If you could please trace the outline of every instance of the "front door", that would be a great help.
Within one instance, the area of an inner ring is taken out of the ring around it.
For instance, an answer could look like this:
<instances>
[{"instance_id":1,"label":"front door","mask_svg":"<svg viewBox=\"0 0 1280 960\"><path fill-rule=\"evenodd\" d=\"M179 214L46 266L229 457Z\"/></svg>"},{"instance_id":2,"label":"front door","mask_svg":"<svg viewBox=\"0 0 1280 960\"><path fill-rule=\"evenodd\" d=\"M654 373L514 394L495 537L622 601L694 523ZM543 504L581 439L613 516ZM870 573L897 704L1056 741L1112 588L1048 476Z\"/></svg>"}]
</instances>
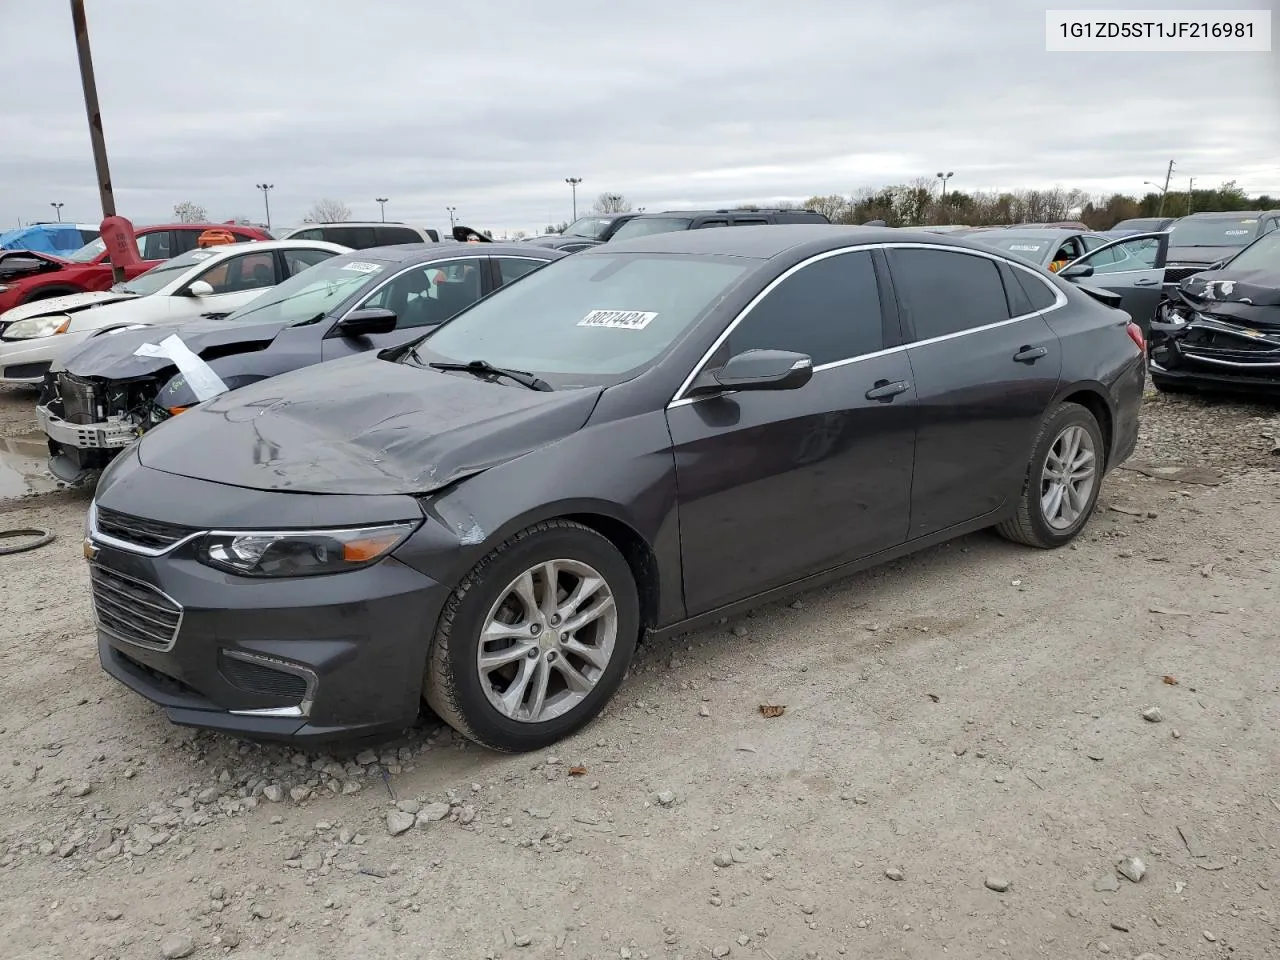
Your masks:
<instances>
[{"instance_id":1,"label":"front door","mask_svg":"<svg viewBox=\"0 0 1280 960\"><path fill-rule=\"evenodd\" d=\"M323 341L322 358L326 361L374 349L383 349L409 342L421 336L481 298L491 288L486 277L485 257L476 255L421 263L402 271L385 282L351 309L379 308L391 310L397 315L397 326L389 333L350 337L342 336L336 326Z\"/></svg>"},{"instance_id":2,"label":"front door","mask_svg":"<svg viewBox=\"0 0 1280 960\"><path fill-rule=\"evenodd\" d=\"M1122 298L1121 308L1147 333L1161 299L1169 234L1164 232L1152 232L1122 238L1094 248L1062 269L1060 273L1063 279L1112 291ZM1075 275L1086 272L1085 267L1093 268L1088 276Z\"/></svg>"},{"instance_id":3,"label":"front door","mask_svg":"<svg viewBox=\"0 0 1280 960\"><path fill-rule=\"evenodd\" d=\"M910 539L921 537L991 514L1020 492L1033 441L1058 385L1062 359L1059 341L1038 311L1015 317L995 259L954 249L896 248L888 253L894 287L904 311L911 345L907 352L918 397L920 422L911 495ZM1028 274L1027 283L1041 282Z\"/></svg>"},{"instance_id":4,"label":"front door","mask_svg":"<svg viewBox=\"0 0 1280 960\"><path fill-rule=\"evenodd\" d=\"M667 414L675 455L685 600L691 616L899 544L906 537L915 427L914 389L904 352L882 353L887 341L876 268L871 253L862 249L814 260L786 278L748 312L706 366L712 370L740 352L756 348L792 350L812 357L815 376L799 390L770 392L739 391L674 402Z\"/></svg>"}]
</instances>

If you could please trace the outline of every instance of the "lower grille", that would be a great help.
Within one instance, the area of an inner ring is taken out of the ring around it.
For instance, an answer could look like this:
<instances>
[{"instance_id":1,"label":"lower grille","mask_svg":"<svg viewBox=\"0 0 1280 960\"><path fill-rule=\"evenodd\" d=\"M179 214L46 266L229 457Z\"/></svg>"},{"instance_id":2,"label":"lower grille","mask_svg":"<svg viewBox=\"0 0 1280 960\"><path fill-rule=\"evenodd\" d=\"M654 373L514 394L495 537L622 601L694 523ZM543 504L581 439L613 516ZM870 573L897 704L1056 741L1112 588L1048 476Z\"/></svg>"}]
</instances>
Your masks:
<instances>
[{"instance_id":1,"label":"lower grille","mask_svg":"<svg viewBox=\"0 0 1280 960\"><path fill-rule=\"evenodd\" d=\"M153 686L172 695L204 697L197 690L185 683L138 661L117 649L112 652L128 665L130 669L144 676Z\"/></svg>"},{"instance_id":2,"label":"lower grille","mask_svg":"<svg viewBox=\"0 0 1280 960\"><path fill-rule=\"evenodd\" d=\"M228 682L239 689L252 694L287 699L294 703L301 701L307 693L307 681L305 677L273 668L257 660L246 660L220 653L219 658L219 669Z\"/></svg>"},{"instance_id":3,"label":"lower grille","mask_svg":"<svg viewBox=\"0 0 1280 960\"><path fill-rule=\"evenodd\" d=\"M1164 281L1167 284L1179 283L1184 279L1195 274L1203 272L1208 269L1209 264L1195 264L1193 265L1165 266Z\"/></svg>"},{"instance_id":4,"label":"lower grille","mask_svg":"<svg viewBox=\"0 0 1280 960\"><path fill-rule=\"evenodd\" d=\"M145 548L159 550L169 547L196 531L188 527L140 518L98 507L95 522L98 532L106 536Z\"/></svg>"},{"instance_id":5,"label":"lower grille","mask_svg":"<svg viewBox=\"0 0 1280 960\"><path fill-rule=\"evenodd\" d=\"M112 571L98 564L90 564L90 574L94 609L100 628L118 639L152 649L167 650L174 644L182 619L182 608L154 587Z\"/></svg>"},{"instance_id":6,"label":"lower grille","mask_svg":"<svg viewBox=\"0 0 1280 960\"><path fill-rule=\"evenodd\" d=\"M58 391L63 407L62 418L72 424L90 424L99 422L105 419L101 393L96 384L79 378L67 373L60 373L58 377Z\"/></svg>"}]
</instances>

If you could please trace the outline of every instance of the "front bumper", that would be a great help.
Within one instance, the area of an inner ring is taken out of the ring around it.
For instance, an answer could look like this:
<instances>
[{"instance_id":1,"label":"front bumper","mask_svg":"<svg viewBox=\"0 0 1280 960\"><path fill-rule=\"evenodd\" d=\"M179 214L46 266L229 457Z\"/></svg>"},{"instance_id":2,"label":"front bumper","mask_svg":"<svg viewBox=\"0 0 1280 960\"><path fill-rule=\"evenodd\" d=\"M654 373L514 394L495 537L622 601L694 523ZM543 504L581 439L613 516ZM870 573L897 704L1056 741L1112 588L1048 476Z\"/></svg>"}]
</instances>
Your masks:
<instances>
[{"instance_id":1,"label":"front bumper","mask_svg":"<svg viewBox=\"0 0 1280 960\"><path fill-rule=\"evenodd\" d=\"M392 557L364 569L334 575L274 580L242 578L211 569L195 559L195 532L159 553L104 533L93 518L87 539L100 662L107 673L162 708L173 723L229 732L253 738L294 741L322 741L391 734L411 725L417 718L428 645L448 589Z\"/></svg>"},{"instance_id":2,"label":"front bumper","mask_svg":"<svg viewBox=\"0 0 1280 960\"><path fill-rule=\"evenodd\" d=\"M36 414L40 428L50 440L62 446L84 449L97 449L117 451L128 446L138 438L139 432L135 425L125 420L112 420L89 424L74 424L60 418L45 405L37 405Z\"/></svg>"},{"instance_id":3,"label":"front bumper","mask_svg":"<svg viewBox=\"0 0 1280 960\"><path fill-rule=\"evenodd\" d=\"M1198 389L1273 395L1280 394L1280 334L1212 317L1198 317L1185 324L1159 323L1153 325L1150 366L1152 379L1156 384Z\"/></svg>"}]
</instances>

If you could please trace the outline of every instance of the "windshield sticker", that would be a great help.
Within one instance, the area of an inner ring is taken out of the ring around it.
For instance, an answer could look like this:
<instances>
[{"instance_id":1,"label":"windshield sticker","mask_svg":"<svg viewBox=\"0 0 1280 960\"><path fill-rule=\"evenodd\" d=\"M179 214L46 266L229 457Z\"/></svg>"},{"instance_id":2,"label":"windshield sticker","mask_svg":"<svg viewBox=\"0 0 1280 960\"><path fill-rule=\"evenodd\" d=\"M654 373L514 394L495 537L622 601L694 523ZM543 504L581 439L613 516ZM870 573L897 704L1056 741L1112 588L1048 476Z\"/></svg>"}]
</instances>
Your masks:
<instances>
[{"instance_id":1,"label":"windshield sticker","mask_svg":"<svg viewBox=\"0 0 1280 960\"><path fill-rule=\"evenodd\" d=\"M1249 231L1242 229L1234 229L1225 231L1225 235L1230 236L1238 236L1245 235L1249 233Z\"/></svg>"},{"instance_id":2,"label":"windshield sticker","mask_svg":"<svg viewBox=\"0 0 1280 960\"><path fill-rule=\"evenodd\" d=\"M1239 222L1242 224L1256 224L1258 221L1256 217L1252 219L1243 219Z\"/></svg>"},{"instance_id":3,"label":"windshield sticker","mask_svg":"<svg viewBox=\"0 0 1280 960\"><path fill-rule=\"evenodd\" d=\"M214 256L214 252L202 251L194 252L190 255L190 259L197 261L202 261Z\"/></svg>"},{"instance_id":4,"label":"windshield sticker","mask_svg":"<svg viewBox=\"0 0 1280 960\"><path fill-rule=\"evenodd\" d=\"M382 271L382 266L378 264L367 262L356 261L347 264L341 267L342 270L358 272L364 274L373 274Z\"/></svg>"},{"instance_id":5,"label":"windshield sticker","mask_svg":"<svg viewBox=\"0 0 1280 960\"><path fill-rule=\"evenodd\" d=\"M577 325L591 327L605 327L623 329L643 329L659 315L655 312L608 310L593 310L584 317Z\"/></svg>"},{"instance_id":6,"label":"windshield sticker","mask_svg":"<svg viewBox=\"0 0 1280 960\"><path fill-rule=\"evenodd\" d=\"M1012 251L1036 252L1042 249L1042 245L1020 244L1012 244L1008 249Z\"/></svg>"}]
</instances>

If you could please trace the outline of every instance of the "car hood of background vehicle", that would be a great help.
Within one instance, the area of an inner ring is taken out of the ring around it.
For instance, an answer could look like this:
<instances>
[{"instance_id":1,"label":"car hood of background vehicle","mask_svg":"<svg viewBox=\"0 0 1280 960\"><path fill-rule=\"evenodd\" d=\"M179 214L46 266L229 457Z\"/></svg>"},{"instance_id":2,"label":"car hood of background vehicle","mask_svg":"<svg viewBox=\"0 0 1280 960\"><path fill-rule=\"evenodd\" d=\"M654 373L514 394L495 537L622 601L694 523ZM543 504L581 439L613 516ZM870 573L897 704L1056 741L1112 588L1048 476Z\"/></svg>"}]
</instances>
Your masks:
<instances>
[{"instance_id":1,"label":"car hood of background vehicle","mask_svg":"<svg viewBox=\"0 0 1280 960\"><path fill-rule=\"evenodd\" d=\"M4 312L2 319L5 324L28 318L56 314L70 315L88 309L122 301L138 299L136 294L96 291L98 292L82 292L42 299L18 306Z\"/></svg>"},{"instance_id":2,"label":"car hood of background vehicle","mask_svg":"<svg viewBox=\"0 0 1280 960\"><path fill-rule=\"evenodd\" d=\"M463 373L443 373L378 359L377 354L364 354L287 373L210 400L145 434L137 449L142 464L164 472L252 489L323 494L423 494L560 440L583 427L603 388L543 392L503 382L488 382Z\"/></svg>"},{"instance_id":3,"label":"car hood of background vehicle","mask_svg":"<svg viewBox=\"0 0 1280 960\"><path fill-rule=\"evenodd\" d=\"M185 323L150 326L146 328L103 334L92 338L82 347L65 358L63 368L79 377L95 377L113 380L128 380L149 375L174 366L167 357L136 356L135 351L144 344L157 343L175 333L196 354L230 345L270 342L287 324L283 322L268 322L258 323L212 319L197 319Z\"/></svg>"},{"instance_id":4,"label":"car hood of background vehicle","mask_svg":"<svg viewBox=\"0 0 1280 960\"><path fill-rule=\"evenodd\" d=\"M1231 256L1238 252L1240 247L1210 246L1175 246L1171 245L1168 249L1166 255L1166 263L1212 264Z\"/></svg>"},{"instance_id":5,"label":"car hood of background vehicle","mask_svg":"<svg viewBox=\"0 0 1280 960\"><path fill-rule=\"evenodd\" d=\"M1179 292L1184 300L1202 313L1235 319L1249 324L1280 327L1280 270L1235 271L1227 269L1200 273L1185 279L1179 286Z\"/></svg>"}]
</instances>

